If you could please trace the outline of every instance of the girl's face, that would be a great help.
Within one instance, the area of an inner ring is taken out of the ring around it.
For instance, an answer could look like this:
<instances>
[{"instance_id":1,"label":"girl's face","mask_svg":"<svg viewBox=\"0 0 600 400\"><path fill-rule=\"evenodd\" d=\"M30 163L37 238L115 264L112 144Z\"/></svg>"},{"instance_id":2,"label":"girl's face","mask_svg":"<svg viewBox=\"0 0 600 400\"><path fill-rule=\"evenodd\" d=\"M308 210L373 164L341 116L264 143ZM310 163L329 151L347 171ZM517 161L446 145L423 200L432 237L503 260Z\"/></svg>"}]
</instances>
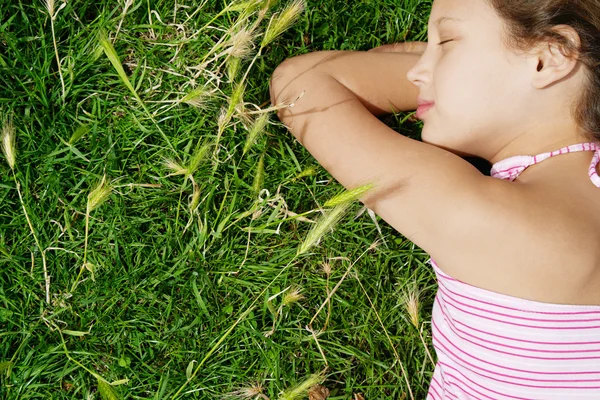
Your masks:
<instances>
[{"instance_id":1,"label":"girl's face","mask_svg":"<svg viewBox=\"0 0 600 400\"><path fill-rule=\"evenodd\" d=\"M424 123L422 140L453 152L460 156L473 155L490 160L495 153L518 135L516 128L532 120L528 114L533 110L530 104L533 98L531 83L527 79L531 74L531 58L522 57L506 49L502 42L503 23L490 6L483 0L434 0L428 27L428 45L420 60L407 74L407 78L420 89L420 99L435 103L421 117Z\"/></svg>"}]
</instances>

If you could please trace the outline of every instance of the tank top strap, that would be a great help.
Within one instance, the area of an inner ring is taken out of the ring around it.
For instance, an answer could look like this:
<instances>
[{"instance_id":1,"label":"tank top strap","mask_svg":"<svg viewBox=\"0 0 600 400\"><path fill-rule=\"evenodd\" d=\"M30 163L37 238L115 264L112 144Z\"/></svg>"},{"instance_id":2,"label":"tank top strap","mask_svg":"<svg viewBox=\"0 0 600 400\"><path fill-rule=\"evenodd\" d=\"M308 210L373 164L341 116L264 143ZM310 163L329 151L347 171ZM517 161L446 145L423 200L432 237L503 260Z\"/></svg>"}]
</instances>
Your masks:
<instances>
[{"instance_id":1,"label":"tank top strap","mask_svg":"<svg viewBox=\"0 0 600 400\"><path fill-rule=\"evenodd\" d=\"M600 144L593 142L587 142L570 145L554 151L539 154L534 156L524 155L513 156L499 161L492 166L491 173L492 177L513 181L528 167L554 156L579 151L596 151L593 157L588 170L588 174L593 183L600 188L600 177L597 172L596 168L600 161Z\"/></svg>"}]
</instances>

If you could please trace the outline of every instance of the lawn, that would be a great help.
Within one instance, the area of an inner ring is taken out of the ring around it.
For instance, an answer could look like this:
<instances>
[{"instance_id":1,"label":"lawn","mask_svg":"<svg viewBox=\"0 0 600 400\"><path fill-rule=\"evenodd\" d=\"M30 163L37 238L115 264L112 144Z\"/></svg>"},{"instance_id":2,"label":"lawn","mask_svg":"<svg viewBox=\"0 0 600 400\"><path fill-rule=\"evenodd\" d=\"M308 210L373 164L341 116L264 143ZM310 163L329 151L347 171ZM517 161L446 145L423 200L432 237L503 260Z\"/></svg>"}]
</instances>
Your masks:
<instances>
[{"instance_id":1,"label":"lawn","mask_svg":"<svg viewBox=\"0 0 600 400\"><path fill-rule=\"evenodd\" d=\"M0 0L0 117L6 152L0 163L0 399L206 399L229 398L287 399L313 399L425 399L434 366L429 323L436 284L427 254L367 209L350 193L336 198L344 190L280 124L269 100L269 80L275 67L288 57L320 50L366 50L385 43L425 39L431 0L310 0L295 20L291 2L273 0L221 1L76 1L56 2ZM381 118L399 133L418 139L421 125L405 112Z\"/></svg>"}]
</instances>

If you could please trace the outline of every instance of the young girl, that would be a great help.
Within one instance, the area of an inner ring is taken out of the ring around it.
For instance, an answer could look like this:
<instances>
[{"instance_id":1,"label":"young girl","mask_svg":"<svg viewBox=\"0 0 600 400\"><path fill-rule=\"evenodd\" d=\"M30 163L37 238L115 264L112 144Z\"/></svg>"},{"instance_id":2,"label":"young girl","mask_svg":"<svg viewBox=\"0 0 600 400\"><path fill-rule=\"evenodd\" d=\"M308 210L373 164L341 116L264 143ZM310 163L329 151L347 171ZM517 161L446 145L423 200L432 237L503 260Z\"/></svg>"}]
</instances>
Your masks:
<instances>
[{"instance_id":1,"label":"young girl","mask_svg":"<svg viewBox=\"0 0 600 400\"><path fill-rule=\"evenodd\" d=\"M432 316L432 337L438 359L427 399L600 399L600 180L597 169L600 157L600 2L596 0L435 0L430 15L427 46L390 46L371 52L320 51L288 59L275 70L271 83L272 104L296 101L278 113L280 119L306 148L341 184L350 189L372 181L378 186L361 201L430 255L439 285ZM423 121L422 142L399 135L376 118L389 112L415 110ZM492 163L491 176L485 176L462 157L477 156Z\"/></svg>"}]
</instances>

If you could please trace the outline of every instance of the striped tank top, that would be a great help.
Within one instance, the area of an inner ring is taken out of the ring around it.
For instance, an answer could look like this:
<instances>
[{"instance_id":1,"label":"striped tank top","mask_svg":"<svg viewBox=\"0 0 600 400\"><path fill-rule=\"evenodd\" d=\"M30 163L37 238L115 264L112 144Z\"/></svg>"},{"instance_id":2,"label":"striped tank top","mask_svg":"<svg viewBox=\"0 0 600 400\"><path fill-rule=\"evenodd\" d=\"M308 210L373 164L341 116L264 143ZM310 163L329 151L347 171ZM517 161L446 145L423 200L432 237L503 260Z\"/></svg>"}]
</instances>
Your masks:
<instances>
[{"instance_id":1,"label":"striped tank top","mask_svg":"<svg viewBox=\"0 0 600 400\"><path fill-rule=\"evenodd\" d=\"M600 305L573 305L538 302L505 295L480 288L455 279L444 273L434 260L429 259L439 282L432 312L432 341L438 357L426 400L455 399L600 399ZM495 163L491 171L491 176L512 181L527 167L556 155L577 151L595 151L589 170L589 176L594 184L600 188L600 180L596 168L600 160L600 145L595 143L580 143L535 156L514 156Z\"/></svg>"}]
</instances>

